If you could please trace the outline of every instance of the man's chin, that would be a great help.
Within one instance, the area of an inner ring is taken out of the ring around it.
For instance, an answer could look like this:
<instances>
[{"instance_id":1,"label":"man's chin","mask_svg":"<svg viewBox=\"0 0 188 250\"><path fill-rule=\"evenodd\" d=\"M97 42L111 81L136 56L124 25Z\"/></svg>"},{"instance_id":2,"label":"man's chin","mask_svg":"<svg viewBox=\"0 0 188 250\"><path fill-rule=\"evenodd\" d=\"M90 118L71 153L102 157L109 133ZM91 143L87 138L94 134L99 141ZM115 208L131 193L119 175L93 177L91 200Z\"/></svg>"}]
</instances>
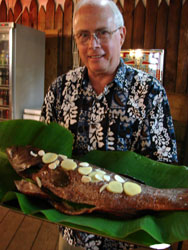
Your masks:
<instances>
[{"instance_id":1,"label":"man's chin","mask_svg":"<svg viewBox=\"0 0 188 250\"><path fill-rule=\"evenodd\" d=\"M97 73L106 73L107 72L109 68L107 64L97 64L92 63L88 64L88 67L87 67L89 71L91 71Z\"/></svg>"}]
</instances>

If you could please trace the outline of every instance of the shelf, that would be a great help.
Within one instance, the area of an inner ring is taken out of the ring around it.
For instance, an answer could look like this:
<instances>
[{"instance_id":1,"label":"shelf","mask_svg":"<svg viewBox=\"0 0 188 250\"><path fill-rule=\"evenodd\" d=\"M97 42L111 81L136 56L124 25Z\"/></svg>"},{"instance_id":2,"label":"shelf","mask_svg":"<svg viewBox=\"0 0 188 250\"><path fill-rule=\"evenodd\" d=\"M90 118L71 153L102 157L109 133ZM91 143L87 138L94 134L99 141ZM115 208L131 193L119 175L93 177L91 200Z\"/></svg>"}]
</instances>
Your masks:
<instances>
[{"instance_id":1,"label":"shelf","mask_svg":"<svg viewBox=\"0 0 188 250\"><path fill-rule=\"evenodd\" d=\"M0 118L0 122L3 121L11 120L8 118Z\"/></svg>"},{"instance_id":2,"label":"shelf","mask_svg":"<svg viewBox=\"0 0 188 250\"><path fill-rule=\"evenodd\" d=\"M5 90L9 90L10 86L9 88L9 85L0 85L0 89Z\"/></svg>"},{"instance_id":3,"label":"shelf","mask_svg":"<svg viewBox=\"0 0 188 250\"><path fill-rule=\"evenodd\" d=\"M4 68L6 69L10 66L8 65L0 65L0 68Z\"/></svg>"},{"instance_id":4,"label":"shelf","mask_svg":"<svg viewBox=\"0 0 188 250\"><path fill-rule=\"evenodd\" d=\"M10 110L10 109L9 105L0 105L0 110Z\"/></svg>"}]
</instances>

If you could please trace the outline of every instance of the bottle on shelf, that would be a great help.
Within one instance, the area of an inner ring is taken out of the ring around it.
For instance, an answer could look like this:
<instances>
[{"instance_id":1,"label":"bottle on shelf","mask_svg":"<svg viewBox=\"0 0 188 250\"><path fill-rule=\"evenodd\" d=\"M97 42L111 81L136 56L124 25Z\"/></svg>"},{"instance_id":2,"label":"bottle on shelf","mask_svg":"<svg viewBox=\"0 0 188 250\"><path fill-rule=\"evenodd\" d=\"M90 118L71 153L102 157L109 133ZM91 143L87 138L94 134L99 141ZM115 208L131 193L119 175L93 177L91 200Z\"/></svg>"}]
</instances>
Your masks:
<instances>
[{"instance_id":1,"label":"bottle on shelf","mask_svg":"<svg viewBox=\"0 0 188 250\"><path fill-rule=\"evenodd\" d=\"M6 63L6 61L5 50L2 50L1 54L1 58L0 62L1 60L1 64L3 67Z\"/></svg>"},{"instance_id":2,"label":"bottle on shelf","mask_svg":"<svg viewBox=\"0 0 188 250\"><path fill-rule=\"evenodd\" d=\"M9 117L9 110L3 110L3 119L8 119Z\"/></svg>"},{"instance_id":3,"label":"bottle on shelf","mask_svg":"<svg viewBox=\"0 0 188 250\"><path fill-rule=\"evenodd\" d=\"M9 91L7 89L6 93L7 91L6 96L6 104L8 107L9 103Z\"/></svg>"},{"instance_id":4,"label":"bottle on shelf","mask_svg":"<svg viewBox=\"0 0 188 250\"><path fill-rule=\"evenodd\" d=\"M9 85L9 71L10 70L6 69L5 78L5 85Z\"/></svg>"},{"instance_id":5,"label":"bottle on shelf","mask_svg":"<svg viewBox=\"0 0 188 250\"><path fill-rule=\"evenodd\" d=\"M5 57L5 65L8 65L9 63L9 55L7 51L6 50Z\"/></svg>"},{"instance_id":6,"label":"bottle on shelf","mask_svg":"<svg viewBox=\"0 0 188 250\"><path fill-rule=\"evenodd\" d=\"M1 89L0 94L0 104L2 107L3 103L3 91Z\"/></svg>"},{"instance_id":7,"label":"bottle on shelf","mask_svg":"<svg viewBox=\"0 0 188 250\"><path fill-rule=\"evenodd\" d=\"M9 104L9 94L8 90L3 90L2 92L3 106L8 106Z\"/></svg>"},{"instance_id":8,"label":"bottle on shelf","mask_svg":"<svg viewBox=\"0 0 188 250\"><path fill-rule=\"evenodd\" d=\"M5 103L5 91L3 89L2 93L3 105L3 106L7 105Z\"/></svg>"},{"instance_id":9,"label":"bottle on shelf","mask_svg":"<svg viewBox=\"0 0 188 250\"><path fill-rule=\"evenodd\" d=\"M1 69L0 71L0 85L4 84L3 83L3 75Z\"/></svg>"}]
</instances>

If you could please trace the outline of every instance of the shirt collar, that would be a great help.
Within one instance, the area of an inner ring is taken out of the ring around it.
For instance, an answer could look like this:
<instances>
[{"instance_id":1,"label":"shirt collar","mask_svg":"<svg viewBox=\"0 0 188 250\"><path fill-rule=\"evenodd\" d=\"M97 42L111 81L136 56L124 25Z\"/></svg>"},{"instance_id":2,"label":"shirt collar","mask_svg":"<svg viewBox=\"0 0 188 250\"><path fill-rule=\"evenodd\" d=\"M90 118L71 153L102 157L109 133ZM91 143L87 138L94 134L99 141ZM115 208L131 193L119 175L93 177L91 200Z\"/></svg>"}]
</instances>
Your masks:
<instances>
[{"instance_id":1,"label":"shirt collar","mask_svg":"<svg viewBox=\"0 0 188 250\"><path fill-rule=\"evenodd\" d=\"M120 62L118 67L117 72L115 76L114 81L120 89L123 89L125 86L126 81L127 81L125 77L127 69L127 67L122 58L120 58Z\"/></svg>"},{"instance_id":2,"label":"shirt collar","mask_svg":"<svg viewBox=\"0 0 188 250\"><path fill-rule=\"evenodd\" d=\"M118 88L122 89L124 88L127 81L127 79L125 77L127 69L127 67L125 63L124 64L124 60L120 57L120 62L118 67L117 72L115 76L113 81L112 82L116 84ZM84 66L83 71L82 80L83 78L83 87L86 88L88 87L89 83L88 71L86 67L87 66Z\"/></svg>"}]
</instances>

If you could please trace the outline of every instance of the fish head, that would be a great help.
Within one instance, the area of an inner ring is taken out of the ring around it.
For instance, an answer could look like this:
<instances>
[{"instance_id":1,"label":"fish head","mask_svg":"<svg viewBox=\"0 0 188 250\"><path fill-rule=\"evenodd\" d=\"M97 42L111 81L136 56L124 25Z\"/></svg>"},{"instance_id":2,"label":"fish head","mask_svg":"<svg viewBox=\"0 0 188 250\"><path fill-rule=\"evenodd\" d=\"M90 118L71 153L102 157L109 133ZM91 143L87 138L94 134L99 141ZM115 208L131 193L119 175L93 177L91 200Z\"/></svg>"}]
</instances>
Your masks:
<instances>
[{"instance_id":1,"label":"fish head","mask_svg":"<svg viewBox=\"0 0 188 250\"><path fill-rule=\"evenodd\" d=\"M6 153L8 157L8 159L10 163L16 172L20 175L21 173L22 172L29 168L33 166L39 166L42 162L41 158L38 154L38 149L30 146L14 146L6 148Z\"/></svg>"}]
</instances>

